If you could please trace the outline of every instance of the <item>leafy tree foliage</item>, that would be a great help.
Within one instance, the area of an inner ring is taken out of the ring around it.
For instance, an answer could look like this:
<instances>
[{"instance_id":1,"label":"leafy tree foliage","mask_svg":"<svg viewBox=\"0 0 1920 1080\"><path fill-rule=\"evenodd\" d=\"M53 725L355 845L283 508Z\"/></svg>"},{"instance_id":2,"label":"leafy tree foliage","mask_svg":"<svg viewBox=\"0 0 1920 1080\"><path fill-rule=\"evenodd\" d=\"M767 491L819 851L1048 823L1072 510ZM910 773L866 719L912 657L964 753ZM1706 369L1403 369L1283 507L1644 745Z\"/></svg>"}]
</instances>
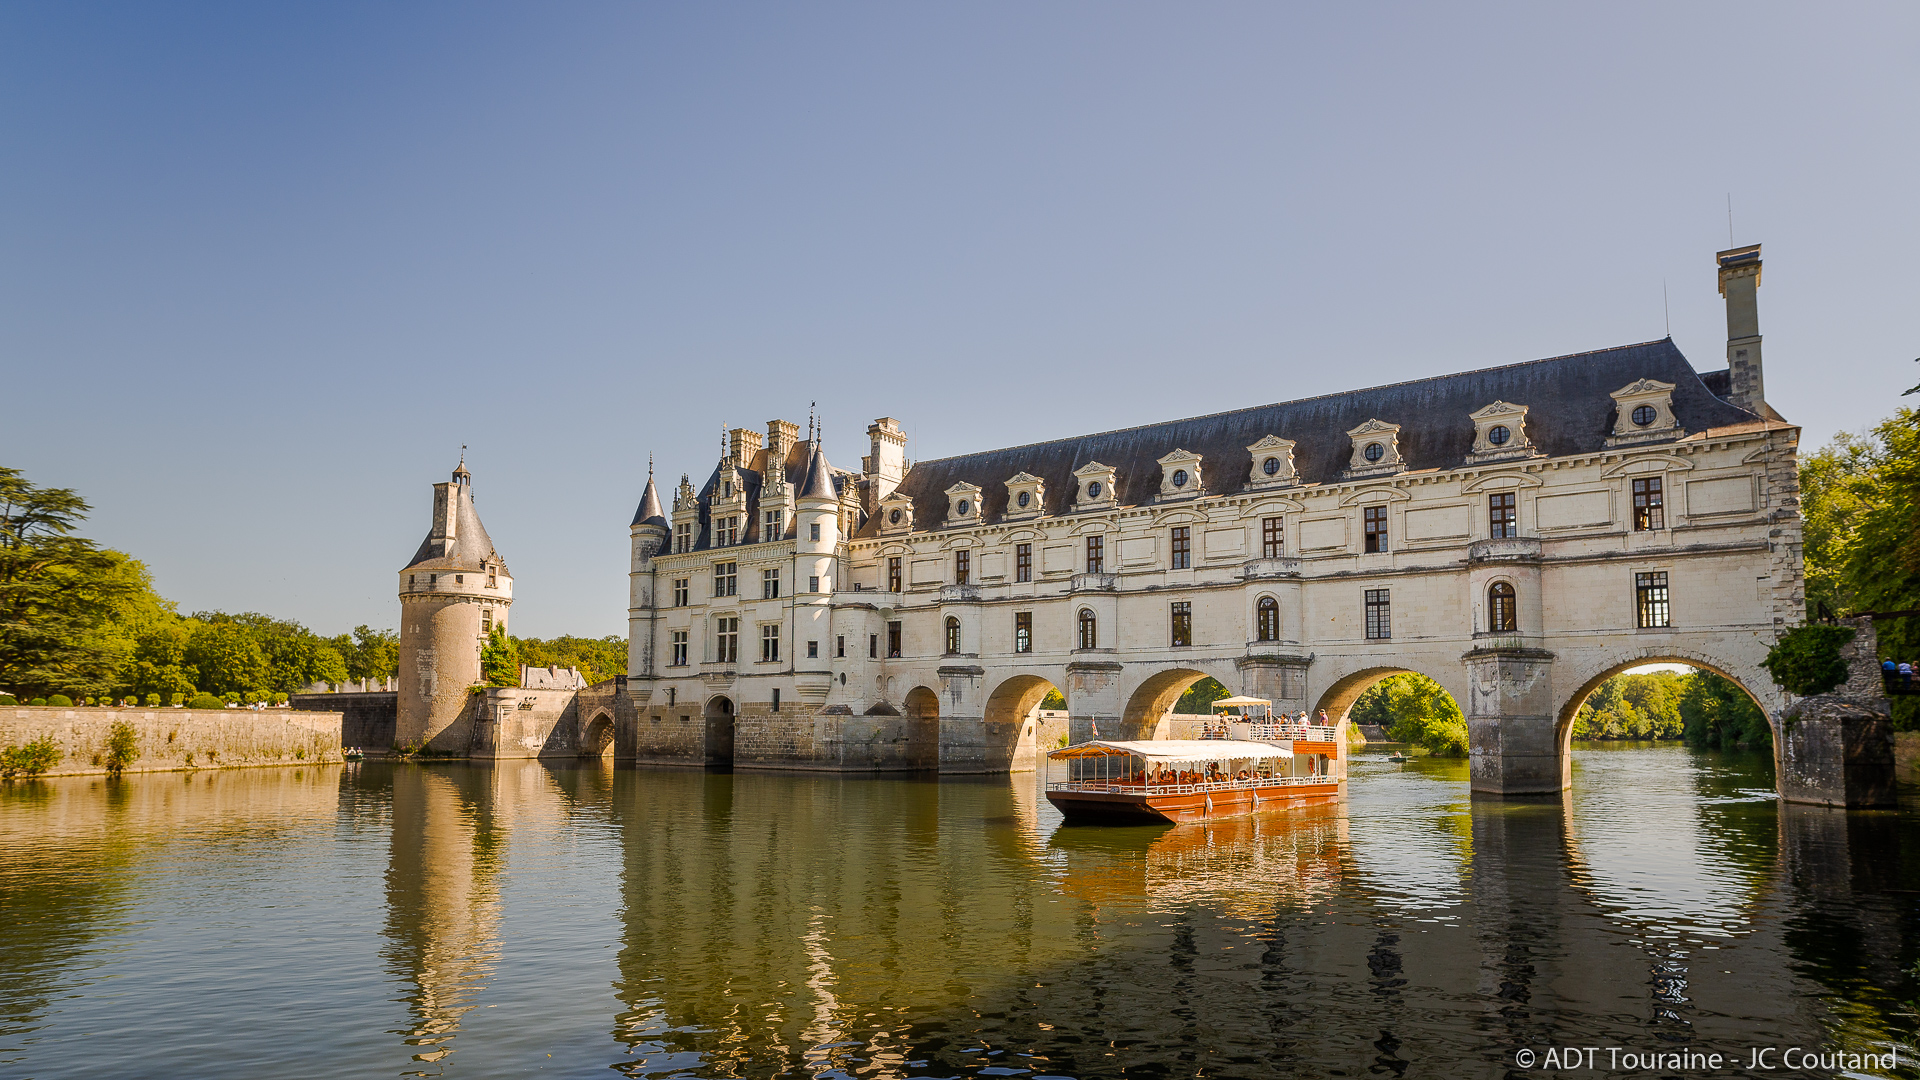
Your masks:
<instances>
[{"instance_id":1,"label":"leafy tree foliage","mask_svg":"<svg viewBox=\"0 0 1920 1080\"><path fill-rule=\"evenodd\" d=\"M481 651L482 676L487 686L500 687L519 686L519 660L515 641L508 636L502 626L496 624L485 641Z\"/></svg>"},{"instance_id":2,"label":"leafy tree foliage","mask_svg":"<svg viewBox=\"0 0 1920 1080\"><path fill-rule=\"evenodd\" d=\"M514 638L519 663L531 667L556 666L562 668L572 667L578 669L589 683L596 683L627 672L628 656L626 639L616 634L601 638L587 638L566 636L545 640L533 638Z\"/></svg>"},{"instance_id":3,"label":"leafy tree foliage","mask_svg":"<svg viewBox=\"0 0 1920 1080\"><path fill-rule=\"evenodd\" d=\"M1692 675L1670 670L1617 675L1603 683L1590 695L1577 714L1572 735L1576 739L1674 739L1682 736L1683 722L1679 709L1679 701Z\"/></svg>"},{"instance_id":4,"label":"leafy tree foliage","mask_svg":"<svg viewBox=\"0 0 1920 1080\"><path fill-rule=\"evenodd\" d=\"M1854 638L1856 631L1850 627L1816 624L1793 628L1782 636L1762 662L1776 683L1793 694L1803 696L1826 693L1847 680L1849 674L1847 665L1840 655L1840 649Z\"/></svg>"},{"instance_id":5,"label":"leafy tree foliage","mask_svg":"<svg viewBox=\"0 0 1920 1080\"><path fill-rule=\"evenodd\" d=\"M1349 711L1349 718L1356 723L1378 724L1386 728L1389 738L1423 747L1436 756L1465 756L1468 748L1468 734L1465 719L1453 698L1435 681L1423 675L1408 672L1390 676L1363 692Z\"/></svg>"},{"instance_id":6,"label":"leafy tree foliage","mask_svg":"<svg viewBox=\"0 0 1920 1080\"><path fill-rule=\"evenodd\" d=\"M1209 715L1211 703L1229 696L1227 688L1216 680L1209 677L1200 680L1187 689L1178 700L1172 710L1175 714Z\"/></svg>"},{"instance_id":7,"label":"leafy tree foliage","mask_svg":"<svg viewBox=\"0 0 1920 1080\"><path fill-rule=\"evenodd\" d=\"M1737 747L1766 748L1772 745L1772 731L1766 717L1748 694L1735 683L1710 671L1696 670L1687 680L1678 704L1684 727L1684 737L1688 745L1697 748L1733 749Z\"/></svg>"}]
</instances>

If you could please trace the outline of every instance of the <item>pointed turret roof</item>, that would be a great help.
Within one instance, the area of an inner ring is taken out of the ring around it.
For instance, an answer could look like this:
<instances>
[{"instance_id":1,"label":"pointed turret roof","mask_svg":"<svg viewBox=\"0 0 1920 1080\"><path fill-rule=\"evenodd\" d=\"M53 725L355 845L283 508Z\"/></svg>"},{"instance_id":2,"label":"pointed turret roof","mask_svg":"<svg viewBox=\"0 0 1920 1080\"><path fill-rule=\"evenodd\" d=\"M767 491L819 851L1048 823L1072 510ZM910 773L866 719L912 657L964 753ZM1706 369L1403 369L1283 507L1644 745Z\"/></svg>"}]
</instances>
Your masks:
<instances>
[{"instance_id":1,"label":"pointed turret roof","mask_svg":"<svg viewBox=\"0 0 1920 1080\"><path fill-rule=\"evenodd\" d=\"M834 473L817 441L812 449L805 477L800 486L797 500L820 499L838 501L839 495L834 480Z\"/></svg>"},{"instance_id":2,"label":"pointed turret roof","mask_svg":"<svg viewBox=\"0 0 1920 1080\"><path fill-rule=\"evenodd\" d=\"M450 482L436 486L435 520L429 532L404 570L478 570L490 561L498 562L501 573L511 576L479 518L472 495L471 476L462 459Z\"/></svg>"},{"instance_id":3,"label":"pointed turret roof","mask_svg":"<svg viewBox=\"0 0 1920 1080\"><path fill-rule=\"evenodd\" d=\"M652 465L650 460L649 473L640 503L630 527L645 524L657 526L664 530L670 529L654 480Z\"/></svg>"}]
</instances>

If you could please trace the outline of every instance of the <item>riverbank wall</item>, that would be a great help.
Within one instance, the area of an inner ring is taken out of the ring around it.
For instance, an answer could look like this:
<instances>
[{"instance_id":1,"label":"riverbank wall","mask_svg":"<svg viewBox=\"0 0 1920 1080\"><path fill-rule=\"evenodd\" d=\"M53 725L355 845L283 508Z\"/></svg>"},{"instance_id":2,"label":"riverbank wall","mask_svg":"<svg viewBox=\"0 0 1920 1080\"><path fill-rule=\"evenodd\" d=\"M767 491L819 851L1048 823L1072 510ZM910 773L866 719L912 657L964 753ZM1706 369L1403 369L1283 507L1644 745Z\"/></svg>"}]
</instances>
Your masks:
<instances>
[{"instance_id":1,"label":"riverbank wall","mask_svg":"<svg viewBox=\"0 0 1920 1080\"><path fill-rule=\"evenodd\" d=\"M51 738L62 756L44 775L104 774L110 730L119 721L132 727L136 742L134 760L124 767L124 772L154 772L254 766L312 764L342 760L342 713L281 709L226 709L216 710L0 706L0 747L18 747L42 737Z\"/></svg>"}]
</instances>

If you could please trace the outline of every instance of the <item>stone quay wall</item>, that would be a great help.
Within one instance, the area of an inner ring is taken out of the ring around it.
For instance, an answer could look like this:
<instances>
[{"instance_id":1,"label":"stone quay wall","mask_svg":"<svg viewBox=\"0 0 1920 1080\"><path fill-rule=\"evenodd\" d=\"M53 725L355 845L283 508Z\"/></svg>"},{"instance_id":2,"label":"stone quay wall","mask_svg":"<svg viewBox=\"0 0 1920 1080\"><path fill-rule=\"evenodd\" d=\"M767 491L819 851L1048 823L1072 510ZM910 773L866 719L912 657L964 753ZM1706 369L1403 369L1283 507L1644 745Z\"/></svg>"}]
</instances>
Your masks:
<instances>
[{"instance_id":1,"label":"stone quay wall","mask_svg":"<svg viewBox=\"0 0 1920 1080\"><path fill-rule=\"evenodd\" d=\"M61 751L61 760L44 775L98 774L107 772L104 763L109 732L117 721L132 725L137 739L137 757L125 769L128 773L254 766L311 764L342 761L342 713L280 709L255 710L235 709L209 710L73 707L0 707L0 747L16 747L42 737L51 737Z\"/></svg>"},{"instance_id":2,"label":"stone quay wall","mask_svg":"<svg viewBox=\"0 0 1920 1080\"><path fill-rule=\"evenodd\" d=\"M340 730L342 745L381 755L390 753L396 741L397 693L392 691L338 692L292 694L291 705L294 710L341 714L342 718Z\"/></svg>"}]
</instances>

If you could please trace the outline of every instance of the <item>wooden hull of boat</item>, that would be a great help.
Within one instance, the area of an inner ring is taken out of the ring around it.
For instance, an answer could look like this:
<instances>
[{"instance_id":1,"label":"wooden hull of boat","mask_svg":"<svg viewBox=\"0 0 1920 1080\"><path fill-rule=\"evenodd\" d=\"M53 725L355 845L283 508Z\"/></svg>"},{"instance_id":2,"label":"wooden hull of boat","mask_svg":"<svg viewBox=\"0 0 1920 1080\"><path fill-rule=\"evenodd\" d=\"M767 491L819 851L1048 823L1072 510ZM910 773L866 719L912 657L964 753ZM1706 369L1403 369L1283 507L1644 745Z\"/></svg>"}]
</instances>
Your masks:
<instances>
[{"instance_id":1,"label":"wooden hull of boat","mask_svg":"<svg viewBox=\"0 0 1920 1080\"><path fill-rule=\"evenodd\" d=\"M1130 824L1185 823L1288 810L1339 798L1340 784L1331 780L1324 784L1278 786L1273 788L1228 790L1199 793L1167 794L1124 793L1067 790L1049 790L1046 797L1071 823L1108 824Z\"/></svg>"}]
</instances>

